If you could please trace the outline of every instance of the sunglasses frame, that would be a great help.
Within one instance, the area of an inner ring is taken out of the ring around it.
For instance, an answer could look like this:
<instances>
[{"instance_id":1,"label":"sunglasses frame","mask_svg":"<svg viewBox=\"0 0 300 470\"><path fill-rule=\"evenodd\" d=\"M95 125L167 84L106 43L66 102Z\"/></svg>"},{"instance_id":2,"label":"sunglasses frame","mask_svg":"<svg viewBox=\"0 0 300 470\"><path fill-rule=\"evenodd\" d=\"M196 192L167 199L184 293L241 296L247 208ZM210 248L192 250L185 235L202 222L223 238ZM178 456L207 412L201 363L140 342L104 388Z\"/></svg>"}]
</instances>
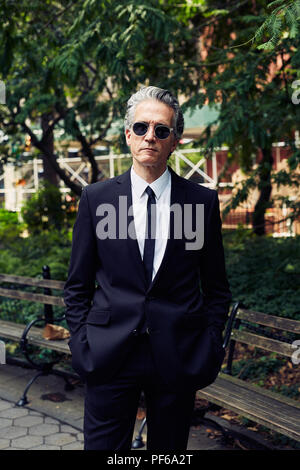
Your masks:
<instances>
[{"instance_id":1,"label":"sunglasses frame","mask_svg":"<svg viewBox=\"0 0 300 470\"><path fill-rule=\"evenodd\" d=\"M154 126L155 136L160 140L165 140L170 136L172 131L174 131L174 128L170 128L169 126L162 124L157 124ZM144 137L147 133L149 129L150 125L151 124L142 121L138 121L134 123L133 123L131 127L135 135L139 137ZM156 133L156 129L159 127L162 127L167 128L170 132L168 136L164 138L160 138ZM134 125L136 124L142 124L146 126L147 126L146 132L145 133L140 135L135 132L134 129Z\"/></svg>"}]
</instances>

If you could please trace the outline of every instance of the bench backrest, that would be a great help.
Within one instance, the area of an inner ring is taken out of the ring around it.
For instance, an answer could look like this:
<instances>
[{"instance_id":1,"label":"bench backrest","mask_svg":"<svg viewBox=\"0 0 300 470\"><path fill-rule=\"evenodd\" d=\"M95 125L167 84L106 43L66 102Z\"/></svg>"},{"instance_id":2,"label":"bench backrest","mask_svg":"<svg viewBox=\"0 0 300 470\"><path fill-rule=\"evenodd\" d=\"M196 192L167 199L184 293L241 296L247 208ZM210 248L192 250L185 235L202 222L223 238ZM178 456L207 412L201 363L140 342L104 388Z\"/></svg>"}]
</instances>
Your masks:
<instances>
[{"instance_id":1,"label":"bench backrest","mask_svg":"<svg viewBox=\"0 0 300 470\"><path fill-rule=\"evenodd\" d=\"M226 370L229 374L231 369L233 354L236 342L240 342L252 346L284 356L291 358L296 349L293 343L296 335L300 333L300 321L271 315L242 308L239 304L236 304L231 312L225 337L225 345L229 344L229 349L227 366Z\"/></svg>"},{"instance_id":2,"label":"bench backrest","mask_svg":"<svg viewBox=\"0 0 300 470\"><path fill-rule=\"evenodd\" d=\"M43 294L19 290L8 288L4 288L0 287L0 296L16 299L38 302L49 305L65 306L64 301L62 295L52 295L51 289L63 290L65 282L48 279L39 279L14 275L0 274L0 283L4 283L16 284L24 286L30 286L43 288L47 294Z\"/></svg>"}]
</instances>

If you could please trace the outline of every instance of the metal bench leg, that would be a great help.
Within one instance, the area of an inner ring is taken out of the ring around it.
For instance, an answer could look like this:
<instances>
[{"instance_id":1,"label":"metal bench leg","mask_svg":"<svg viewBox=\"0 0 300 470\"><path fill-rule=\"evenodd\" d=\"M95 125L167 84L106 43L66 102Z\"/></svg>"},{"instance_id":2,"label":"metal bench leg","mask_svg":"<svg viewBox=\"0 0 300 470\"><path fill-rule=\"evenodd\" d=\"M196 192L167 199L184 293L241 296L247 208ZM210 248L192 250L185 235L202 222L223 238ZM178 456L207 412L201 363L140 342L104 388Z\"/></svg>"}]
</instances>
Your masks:
<instances>
[{"instance_id":1,"label":"metal bench leg","mask_svg":"<svg viewBox=\"0 0 300 470\"><path fill-rule=\"evenodd\" d=\"M18 406L24 406L28 404L27 393L30 387L38 377L42 376L46 376L52 374L57 375L64 378L65 382L65 387L64 387L66 391L70 391L75 389L75 387L69 380L66 376L59 373L58 372L51 369L45 368L45 370L40 371L32 377L26 386L22 396L18 402L15 404Z\"/></svg>"},{"instance_id":2,"label":"metal bench leg","mask_svg":"<svg viewBox=\"0 0 300 470\"><path fill-rule=\"evenodd\" d=\"M75 389L75 386L70 382L68 378L64 376L65 377L63 377L65 381L65 385L64 387L65 391L71 391Z\"/></svg>"},{"instance_id":3,"label":"metal bench leg","mask_svg":"<svg viewBox=\"0 0 300 470\"><path fill-rule=\"evenodd\" d=\"M52 369L50 370L49 370L48 374L52 374L63 378L65 382L65 386L64 387L65 391L71 391L75 389L75 387L70 381L68 377L62 372Z\"/></svg>"},{"instance_id":4,"label":"metal bench leg","mask_svg":"<svg viewBox=\"0 0 300 470\"><path fill-rule=\"evenodd\" d=\"M145 443L143 442L142 433L144 428L146 424L146 417L145 417L142 422L139 430L138 434L132 443L132 446L130 446L134 449L136 449L144 447Z\"/></svg>"},{"instance_id":5,"label":"metal bench leg","mask_svg":"<svg viewBox=\"0 0 300 470\"><path fill-rule=\"evenodd\" d=\"M37 378L43 375L45 375L45 373L44 371L40 371L34 376L33 376L27 384L25 388L22 396L16 404L18 406L24 406L29 403L27 397L27 393L30 387Z\"/></svg>"}]
</instances>

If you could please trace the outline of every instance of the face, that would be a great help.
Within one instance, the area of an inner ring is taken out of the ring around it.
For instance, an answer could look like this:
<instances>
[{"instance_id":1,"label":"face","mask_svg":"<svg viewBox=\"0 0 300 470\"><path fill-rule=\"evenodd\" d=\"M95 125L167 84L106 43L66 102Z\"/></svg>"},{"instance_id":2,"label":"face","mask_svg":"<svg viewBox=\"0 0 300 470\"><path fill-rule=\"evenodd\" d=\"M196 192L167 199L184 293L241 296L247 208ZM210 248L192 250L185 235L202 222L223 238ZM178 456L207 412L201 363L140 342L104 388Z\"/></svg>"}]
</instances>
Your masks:
<instances>
[{"instance_id":1,"label":"face","mask_svg":"<svg viewBox=\"0 0 300 470\"><path fill-rule=\"evenodd\" d=\"M131 128L125 131L127 144L130 148L133 159L133 163L134 167L151 167L158 170L166 168L168 156L175 150L178 143L172 131L167 139L161 140L156 137L154 125L159 124L163 124L171 128L173 127L174 110L166 104L156 100L150 99L141 102L137 105L133 122L144 122L150 124L147 133L143 136L136 136Z\"/></svg>"}]
</instances>

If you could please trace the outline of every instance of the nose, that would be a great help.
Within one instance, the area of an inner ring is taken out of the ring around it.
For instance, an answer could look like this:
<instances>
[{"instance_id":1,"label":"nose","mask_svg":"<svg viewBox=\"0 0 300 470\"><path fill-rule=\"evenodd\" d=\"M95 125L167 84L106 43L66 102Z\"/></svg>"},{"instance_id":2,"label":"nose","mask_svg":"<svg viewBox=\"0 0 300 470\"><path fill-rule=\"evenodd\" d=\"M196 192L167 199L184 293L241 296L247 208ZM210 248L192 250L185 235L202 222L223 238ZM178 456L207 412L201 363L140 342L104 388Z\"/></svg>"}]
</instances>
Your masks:
<instances>
[{"instance_id":1,"label":"nose","mask_svg":"<svg viewBox=\"0 0 300 470\"><path fill-rule=\"evenodd\" d=\"M146 141L151 141L155 140L155 129L153 125L149 125L149 126L144 138L145 138Z\"/></svg>"}]
</instances>

